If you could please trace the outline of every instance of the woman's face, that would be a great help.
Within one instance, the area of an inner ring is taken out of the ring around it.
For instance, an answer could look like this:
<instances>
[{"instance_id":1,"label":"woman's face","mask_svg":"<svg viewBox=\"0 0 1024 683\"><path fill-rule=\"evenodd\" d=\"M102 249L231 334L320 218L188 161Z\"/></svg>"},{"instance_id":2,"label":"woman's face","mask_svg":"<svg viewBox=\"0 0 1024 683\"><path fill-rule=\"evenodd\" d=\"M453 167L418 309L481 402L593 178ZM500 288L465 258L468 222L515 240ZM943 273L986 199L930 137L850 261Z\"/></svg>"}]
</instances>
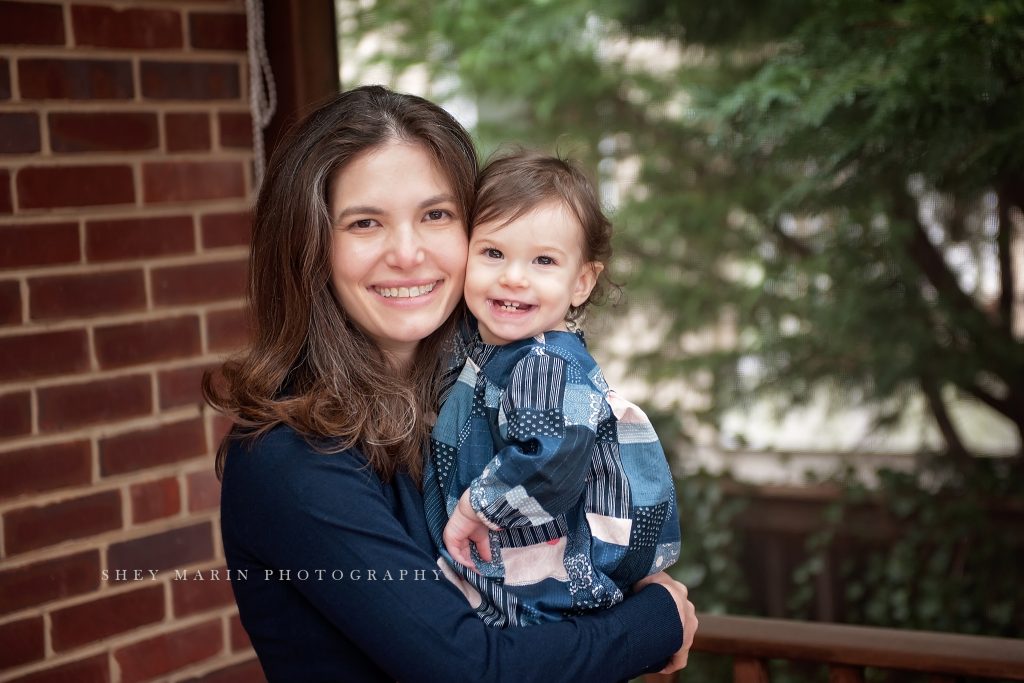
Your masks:
<instances>
[{"instance_id":1,"label":"woman's face","mask_svg":"<svg viewBox=\"0 0 1024 683\"><path fill-rule=\"evenodd\" d=\"M409 362L419 342L437 329L451 314L462 295L468 244L466 225L450 183L421 145L391 140L354 158L333 177L330 192L330 212L333 224L332 257L332 285L350 320L402 365Z\"/></svg>"}]
</instances>

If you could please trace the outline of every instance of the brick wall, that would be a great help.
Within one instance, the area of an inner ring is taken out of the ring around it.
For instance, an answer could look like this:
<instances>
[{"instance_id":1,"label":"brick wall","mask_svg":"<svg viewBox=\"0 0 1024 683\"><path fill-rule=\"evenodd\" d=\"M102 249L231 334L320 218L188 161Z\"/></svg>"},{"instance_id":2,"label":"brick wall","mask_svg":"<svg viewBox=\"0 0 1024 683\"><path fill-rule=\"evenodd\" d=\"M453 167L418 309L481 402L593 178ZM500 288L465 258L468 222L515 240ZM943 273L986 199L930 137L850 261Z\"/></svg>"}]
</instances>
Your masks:
<instances>
[{"instance_id":1,"label":"brick wall","mask_svg":"<svg viewBox=\"0 0 1024 683\"><path fill-rule=\"evenodd\" d=\"M0 681L258 680L260 676L225 580L211 580L209 570L223 568L217 516L219 488L212 471L212 455L225 425L202 408L199 375L245 339L241 302L246 268L252 156L247 91L243 0L0 1L0 525ZM143 570L139 580L117 580L119 570ZM175 570L187 570L191 580L175 580Z\"/></svg>"}]
</instances>

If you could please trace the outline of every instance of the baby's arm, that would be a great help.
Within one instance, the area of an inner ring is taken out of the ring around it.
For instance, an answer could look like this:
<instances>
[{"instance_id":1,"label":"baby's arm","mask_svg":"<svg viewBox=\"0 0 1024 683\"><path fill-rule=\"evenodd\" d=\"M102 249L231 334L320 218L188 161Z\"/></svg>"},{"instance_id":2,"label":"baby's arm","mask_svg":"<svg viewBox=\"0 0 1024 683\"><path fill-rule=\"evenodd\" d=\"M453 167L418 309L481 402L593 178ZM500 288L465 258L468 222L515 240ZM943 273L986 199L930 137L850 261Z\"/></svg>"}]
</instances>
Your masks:
<instances>
[{"instance_id":1,"label":"baby's arm","mask_svg":"<svg viewBox=\"0 0 1024 683\"><path fill-rule=\"evenodd\" d=\"M473 509L469 499L469 493L468 488L460 498L458 503L445 527L443 534L443 540L448 553L458 562L475 572L475 565L470 553L470 542L474 543L482 560L489 563L492 559L490 554L488 527L484 524Z\"/></svg>"},{"instance_id":2,"label":"baby's arm","mask_svg":"<svg viewBox=\"0 0 1024 683\"><path fill-rule=\"evenodd\" d=\"M590 413L601 406L599 394L592 400L592 390L575 376L567 361L555 353L528 355L518 363L512 372L500 403L499 428L507 444L469 485L469 504L482 522L492 529L510 529L545 526L576 504L584 492L598 418Z\"/></svg>"}]
</instances>

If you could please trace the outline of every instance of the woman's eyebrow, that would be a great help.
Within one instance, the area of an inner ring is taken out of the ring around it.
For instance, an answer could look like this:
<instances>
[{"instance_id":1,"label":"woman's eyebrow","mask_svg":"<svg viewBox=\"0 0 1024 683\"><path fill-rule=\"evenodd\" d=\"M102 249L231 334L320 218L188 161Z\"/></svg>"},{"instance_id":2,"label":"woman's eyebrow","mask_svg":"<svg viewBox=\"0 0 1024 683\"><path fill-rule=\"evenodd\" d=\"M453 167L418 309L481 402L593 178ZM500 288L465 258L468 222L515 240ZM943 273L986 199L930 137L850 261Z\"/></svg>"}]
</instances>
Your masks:
<instances>
[{"instance_id":1,"label":"woman's eyebrow","mask_svg":"<svg viewBox=\"0 0 1024 683\"><path fill-rule=\"evenodd\" d=\"M451 194L438 194L423 201L419 204L419 208L425 208L428 206L446 202L455 202L455 197Z\"/></svg>"},{"instance_id":2,"label":"woman's eyebrow","mask_svg":"<svg viewBox=\"0 0 1024 683\"><path fill-rule=\"evenodd\" d=\"M384 210L378 207L370 206L351 206L342 210L335 218L335 223L348 216L356 214L363 214L378 215L384 213Z\"/></svg>"}]
</instances>

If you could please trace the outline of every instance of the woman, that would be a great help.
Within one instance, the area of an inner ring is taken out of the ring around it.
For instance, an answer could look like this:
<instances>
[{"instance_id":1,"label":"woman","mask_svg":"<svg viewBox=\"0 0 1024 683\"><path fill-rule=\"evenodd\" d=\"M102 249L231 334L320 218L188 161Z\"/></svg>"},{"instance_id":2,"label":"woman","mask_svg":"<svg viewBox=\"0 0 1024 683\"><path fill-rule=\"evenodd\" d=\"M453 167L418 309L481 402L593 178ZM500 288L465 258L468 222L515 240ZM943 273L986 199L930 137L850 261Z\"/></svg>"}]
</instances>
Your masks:
<instances>
[{"instance_id":1,"label":"woman","mask_svg":"<svg viewBox=\"0 0 1024 683\"><path fill-rule=\"evenodd\" d=\"M252 345L242 357L224 364L221 381L203 383L210 404L232 416L238 425L217 454L222 477L222 537L240 613L268 679L289 681L482 680L622 680L645 670L682 668L696 623L683 586L660 574L623 604L597 615L522 629L492 630L476 617L462 594L443 576L426 527L418 484L423 466L422 448L446 378L465 272L467 227L477 169L472 141L458 123L437 106L418 98L371 86L343 93L313 112L275 152L255 210L249 290Z\"/></svg>"}]
</instances>

